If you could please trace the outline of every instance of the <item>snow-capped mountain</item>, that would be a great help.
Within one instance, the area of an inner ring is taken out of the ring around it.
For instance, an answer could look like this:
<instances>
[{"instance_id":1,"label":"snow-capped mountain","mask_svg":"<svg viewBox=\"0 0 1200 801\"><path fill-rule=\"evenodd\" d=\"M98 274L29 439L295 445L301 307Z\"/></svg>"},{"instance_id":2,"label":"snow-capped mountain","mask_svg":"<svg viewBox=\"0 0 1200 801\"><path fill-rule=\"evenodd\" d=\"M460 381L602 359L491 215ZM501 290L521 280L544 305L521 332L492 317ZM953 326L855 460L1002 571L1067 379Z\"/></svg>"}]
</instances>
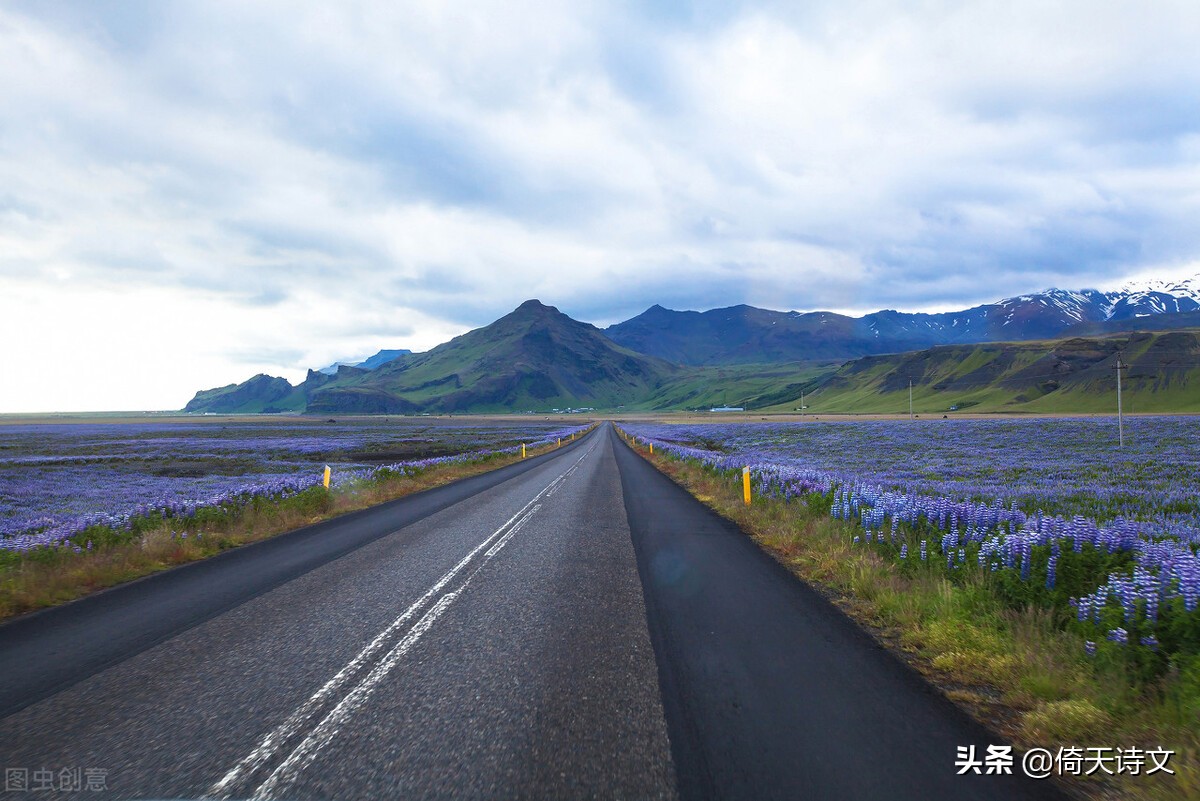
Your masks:
<instances>
[{"instance_id":1,"label":"snow-capped mountain","mask_svg":"<svg viewBox=\"0 0 1200 801\"><path fill-rule=\"evenodd\" d=\"M1152 280L1140 282L1131 282L1124 285L1119 292L1126 294L1151 293L1160 293L1180 297L1186 297L1200 303L1200 274L1188 278L1179 280Z\"/></svg>"},{"instance_id":2,"label":"snow-capped mountain","mask_svg":"<svg viewBox=\"0 0 1200 801\"><path fill-rule=\"evenodd\" d=\"M1168 281L1156 280L1145 282L1127 284L1116 292L1110 294L1113 298L1113 308L1109 319L1125 319L1159 314L1192 311L1200 309L1200 275L1179 281Z\"/></svg>"},{"instance_id":3,"label":"snow-capped mountain","mask_svg":"<svg viewBox=\"0 0 1200 801\"><path fill-rule=\"evenodd\" d=\"M932 314L885 310L854 318L827 312L782 312L739 306L702 312L678 312L656 306L641 315L606 329L606 335L625 347L686 364L752 363L796 360L854 358L865 355L921 349L936 345L1051 339L1083 332L1096 333L1121 330L1122 323L1144 328L1144 317L1163 316L1163 327L1200 326L1200 315L1177 316L1200 311L1200 275L1183 281L1157 281L1132 284L1115 291L1049 289L955 312Z\"/></svg>"},{"instance_id":4,"label":"snow-capped mountain","mask_svg":"<svg viewBox=\"0 0 1200 801\"><path fill-rule=\"evenodd\" d=\"M1013 297L963 311L938 314L903 314L896 312L879 312L862 317L876 336L898 337L907 334L925 333L938 340L932 344L1048 338L1058 336L1075 326L1121 321L1156 315L1200 311L1200 276L1179 282L1159 281L1128 286L1116 291L1048 289L1038 293Z\"/></svg>"}]
</instances>

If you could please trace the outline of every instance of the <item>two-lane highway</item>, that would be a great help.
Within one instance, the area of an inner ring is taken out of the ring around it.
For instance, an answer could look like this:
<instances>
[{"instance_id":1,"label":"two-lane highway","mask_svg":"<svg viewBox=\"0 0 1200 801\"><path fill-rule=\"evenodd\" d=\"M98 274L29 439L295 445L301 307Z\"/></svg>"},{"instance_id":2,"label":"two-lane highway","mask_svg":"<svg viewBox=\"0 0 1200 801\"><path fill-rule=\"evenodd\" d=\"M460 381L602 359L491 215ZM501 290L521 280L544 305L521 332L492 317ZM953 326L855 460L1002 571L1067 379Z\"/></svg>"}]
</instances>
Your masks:
<instances>
[{"instance_id":1,"label":"two-lane highway","mask_svg":"<svg viewBox=\"0 0 1200 801\"><path fill-rule=\"evenodd\" d=\"M954 745L986 744L989 737L746 539L645 463L606 425L568 448L464 484L404 499L255 551L172 573L0 628L0 659L9 713L0 720L0 766L42 776L85 771L106 789L39 793L33 797L342 799L460 797L585 798L819 798L1038 797L1048 788L1003 777L957 777ZM89 630L102 641L109 626L116 644L88 643L74 669L67 637ZM198 609L191 617L169 602L171 586L184 587ZM292 573L251 580L279 559Z\"/></svg>"},{"instance_id":2,"label":"two-lane highway","mask_svg":"<svg viewBox=\"0 0 1200 801\"><path fill-rule=\"evenodd\" d=\"M105 769L110 797L392 798L486 796L559 797L589 795L647 798L673 795L669 748L632 545L607 436L595 434L555 458L394 531L0 721L0 752L7 767Z\"/></svg>"}]
</instances>

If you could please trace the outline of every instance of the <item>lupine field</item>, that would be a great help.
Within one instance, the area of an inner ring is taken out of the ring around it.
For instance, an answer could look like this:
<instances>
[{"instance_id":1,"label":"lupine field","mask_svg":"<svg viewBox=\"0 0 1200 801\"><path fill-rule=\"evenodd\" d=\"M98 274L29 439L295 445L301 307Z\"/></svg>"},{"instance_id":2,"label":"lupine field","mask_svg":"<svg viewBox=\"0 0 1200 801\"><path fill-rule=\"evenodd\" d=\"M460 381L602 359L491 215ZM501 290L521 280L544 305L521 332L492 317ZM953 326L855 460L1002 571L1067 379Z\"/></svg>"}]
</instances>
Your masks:
<instances>
[{"instance_id":1,"label":"lupine field","mask_svg":"<svg viewBox=\"0 0 1200 801\"><path fill-rule=\"evenodd\" d=\"M979 574L1015 609L1035 605L1059 610L1063 625L1081 632L1088 656L1120 660L1148 679L1168 669L1174 659L1200 657L1200 417L1140 417L1126 421L1125 446L1118 449L1115 421L1104 419L1070 419L824 422L731 424L636 424L623 426L627 432L674 456L693 459L718 470L738 471L748 464L757 493L801 503L856 524L854 543L879 550L906 570L934 570L956 580Z\"/></svg>"},{"instance_id":2,"label":"lupine field","mask_svg":"<svg viewBox=\"0 0 1200 801\"><path fill-rule=\"evenodd\" d=\"M0 558L38 549L65 548L81 551L93 547L88 533L127 531L140 520L190 517L205 509L236 506L260 498L285 498L321 484L325 464L331 465L333 486L346 486L384 473L411 473L436 464L475 459L489 453L520 451L521 442L533 447L584 429L549 420L509 421L403 418L388 419L371 418L342 422L285 418L253 423L204 421L18 425L0 425Z\"/></svg>"}]
</instances>

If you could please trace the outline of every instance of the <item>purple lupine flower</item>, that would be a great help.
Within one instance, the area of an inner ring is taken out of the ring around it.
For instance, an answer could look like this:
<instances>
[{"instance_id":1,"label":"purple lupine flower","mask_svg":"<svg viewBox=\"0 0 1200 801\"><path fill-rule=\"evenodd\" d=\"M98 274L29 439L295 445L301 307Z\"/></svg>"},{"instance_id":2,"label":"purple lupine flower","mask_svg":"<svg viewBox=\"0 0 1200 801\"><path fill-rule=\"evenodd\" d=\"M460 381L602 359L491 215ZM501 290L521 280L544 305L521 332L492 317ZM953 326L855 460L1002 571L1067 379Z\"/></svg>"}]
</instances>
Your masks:
<instances>
[{"instance_id":1,"label":"purple lupine flower","mask_svg":"<svg viewBox=\"0 0 1200 801\"><path fill-rule=\"evenodd\" d=\"M119 531L129 528L140 517L189 519L202 508L239 506L254 497L285 498L318 485L318 467L328 453L370 450L371 443L385 446L395 439L396 427L388 422L363 422L323 429L317 437L308 423L276 420L263 423L217 426L186 424L110 424L10 426L0 433L0 445L7 459L0 461L0 549L18 551L58 547L95 525ZM405 423L407 433L427 432L424 441L458 448L462 453L419 462L423 465L470 458L508 448L512 441L548 444L583 428L555 429L529 422L484 427L470 421L458 424ZM146 467L178 461L213 462L214 473L197 477L164 478ZM387 468L364 466L339 471L353 476ZM234 467L237 471L220 469L222 465Z\"/></svg>"}]
</instances>

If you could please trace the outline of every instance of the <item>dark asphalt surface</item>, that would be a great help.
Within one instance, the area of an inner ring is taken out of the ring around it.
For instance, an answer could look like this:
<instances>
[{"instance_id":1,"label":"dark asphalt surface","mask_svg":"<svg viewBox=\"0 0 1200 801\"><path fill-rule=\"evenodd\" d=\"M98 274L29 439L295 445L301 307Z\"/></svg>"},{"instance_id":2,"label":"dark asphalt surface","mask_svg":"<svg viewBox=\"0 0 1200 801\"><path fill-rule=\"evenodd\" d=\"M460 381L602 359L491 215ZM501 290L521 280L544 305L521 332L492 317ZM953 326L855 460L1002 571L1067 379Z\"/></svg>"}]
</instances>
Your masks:
<instances>
[{"instance_id":1,"label":"dark asphalt surface","mask_svg":"<svg viewBox=\"0 0 1200 801\"><path fill-rule=\"evenodd\" d=\"M86 597L70 604L49 609L0 625L0 665L4 670L0 693L0 718L122 660L381 537L545 463L561 454L550 453L455 483L307 527Z\"/></svg>"},{"instance_id":2,"label":"dark asphalt surface","mask_svg":"<svg viewBox=\"0 0 1200 801\"><path fill-rule=\"evenodd\" d=\"M640 569L681 797L688 799L888 799L894 801L941 799L1062 799L1053 786L1018 775L956 775L957 747L975 745L978 757L1002 742L969 718L823 598L763 552L735 526L712 512L625 446L615 450Z\"/></svg>"},{"instance_id":3,"label":"dark asphalt surface","mask_svg":"<svg viewBox=\"0 0 1200 801\"><path fill-rule=\"evenodd\" d=\"M7 769L104 771L105 791L2 793L15 798L242 798L333 799L472 797L571 798L1054 798L1049 786L997 776L955 776L956 746L996 742L752 543L628 450L607 425L571 447L474 479L301 531L0 627L0 766Z\"/></svg>"}]
</instances>

